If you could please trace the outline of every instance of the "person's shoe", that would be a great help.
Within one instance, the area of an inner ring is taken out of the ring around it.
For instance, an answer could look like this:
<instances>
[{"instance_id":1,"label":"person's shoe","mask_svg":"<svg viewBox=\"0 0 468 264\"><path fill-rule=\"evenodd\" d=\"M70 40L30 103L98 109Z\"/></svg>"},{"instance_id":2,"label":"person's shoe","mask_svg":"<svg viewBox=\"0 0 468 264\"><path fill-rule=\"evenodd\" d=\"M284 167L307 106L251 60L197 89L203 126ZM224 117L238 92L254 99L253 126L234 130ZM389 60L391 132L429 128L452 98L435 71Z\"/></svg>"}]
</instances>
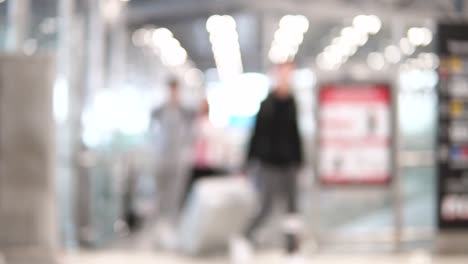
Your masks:
<instances>
[{"instance_id":1,"label":"person's shoe","mask_svg":"<svg viewBox=\"0 0 468 264\"><path fill-rule=\"evenodd\" d=\"M229 245L230 255L230 260L232 264L252 264L253 262L253 250L251 244L246 238L242 237L236 237L232 239L231 240Z\"/></svg>"},{"instance_id":2,"label":"person's shoe","mask_svg":"<svg viewBox=\"0 0 468 264\"><path fill-rule=\"evenodd\" d=\"M303 223L299 216L295 215L291 215L287 217L283 223L283 230L285 237L285 247L288 254L295 254L299 252L300 251L301 243L301 235L303 231Z\"/></svg>"}]
</instances>

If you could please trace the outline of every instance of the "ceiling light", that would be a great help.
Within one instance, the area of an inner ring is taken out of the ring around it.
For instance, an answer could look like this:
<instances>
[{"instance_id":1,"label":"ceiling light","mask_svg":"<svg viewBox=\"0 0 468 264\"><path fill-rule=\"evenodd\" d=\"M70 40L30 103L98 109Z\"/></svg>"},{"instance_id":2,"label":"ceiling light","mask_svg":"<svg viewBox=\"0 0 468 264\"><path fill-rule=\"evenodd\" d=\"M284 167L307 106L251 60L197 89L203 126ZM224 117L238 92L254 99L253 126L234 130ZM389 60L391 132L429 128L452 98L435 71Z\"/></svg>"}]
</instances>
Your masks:
<instances>
[{"instance_id":1,"label":"ceiling light","mask_svg":"<svg viewBox=\"0 0 468 264\"><path fill-rule=\"evenodd\" d=\"M150 34L149 30L145 29L146 28L142 28L135 31L132 36L132 41L134 45L140 47L149 44Z\"/></svg>"},{"instance_id":2,"label":"ceiling light","mask_svg":"<svg viewBox=\"0 0 468 264\"><path fill-rule=\"evenodd\" d=\"M236 22L232 16L226 15L221 16L219 15L214 15L207 19L206 27L210 35L210 42L211 42L214 59L217 67L218 75L222 81L235 76L242 73L242 60L240 51L239 38L236 28Z\"/></svg>"},{"instance_id":3,"label":"ceiling light","mask_svg":"<svg viewBox=\"0 0 468 264\"><path fill-rule=\"evenodd\" d=\"M316 62L319 68L323 69L324 70L336 70L341 66L340 62L336 60L336 57L335 57L329 53L322 53L317 56Z\"/></svg>"},{"instance_id":4,"label":"ceiling light","mask_svg":"<svg viewBox=\"0 0 468 264\"><path fill-rule=\"evenodd\" d=\"M359 15L354 18L353 23L353 27L363 33L368 34L374 35L378 33L381 29L382 25L382 23L379 17L374 15Z\"/></svg>"},{"instance_id":5,"label":"ceiling light","mask_svg":"<svg viewBox=\"0 0 468 264\"><path fill-rule=\"evenodd\" d=\"M434 70L438 68L440 64L440 60L438 56L434 53L421 53L420 55L419 53L418 59L421 61L425 68Z\"/></svg>"},{"instance_id":6,"label":"ceiling light","mask_svg":"<svg viewBox=\"0 0 468 264\"><path fill-rule=\"evenodd\" d=\"M369 54L367 60L368 65L371 69L379 71L383 69L385 65L385 59L383 55L383 54L377 52L373 52Z\"/></svg>"},{"instance_id":7,"label":"ceiling light","mask_svg":"<svg viewBox=\"0 0 468 264\"><path fill-rule=\"evenodd\" d=\"M395 64L401 61L401 54L400 50L397 46L393 45L389 45L391 46L386 47L384 53L386 60L390 62L391 63Z\"/></svg>"},{"instance_id":8,"label":"ceiling light","mask_svg":"<svg viewBox=\"0 0 468 264\"><path fill-rule=\"evenodd\" d=\"M370 15L369 17L368 15L369 30L369 34L374 35L378 33L381 29L382 25L380 18L374 15Z\"/></svg>"},{"instance_id":9,"label":"ceiling light","mask_svg":"<svg viewBox=\"0 0 468 264\"><path fill-rule=\"evenodd\" d=\"M425 34L423 30L420 28L414 27L409 29L407 34L408 38L408 39L412 45L417 46L418 46L422 45L425 39Z\"/></svg>"},{"instance_id":10,"label":"ceiling light","mask_svg":"<svg viewBox=\"0 0 468 264\"><path fill-rule=\"evenodd\" d=\"M297 15L296 17L297 25L303 33L307 32L309 28L309 21L305 16L301 15Z\"/></svg>"},{"instance_id":11,"label":"ceiling light","mask_svg":"<svg viewBox=\"0 0 468 264\"><path fill-rule=\"evenodd\" d=\"M279 64L279 63L283 63L287 61L289 57L289 53L288 50L276 46L271 48L268 55L270 60L274 63Z\"/></svg>"},{"instance_id":12,"label":"ceiling light","mask_svg":"<svg viewBox=\"0 0 468 264\"><path fill-rule=\"evenodd\" d=\"M162 54L161 52L163 63L167 66L180 66L180 65L184 64L187 59L187 52L182 47L178 46L177 46L170 49L165 50Z\"/></svg>"},{"instance_id":13,"label":"ceiling light","mask_svg":"<svg viewBox=\"0 0 468 264\"><path fill-rule=\"evenodd\" d=\"M304 33L308 31L309 25L309 21L305 16L299 15L284 15L279 22L279 27L276 31L274 35L274 39L271 46L268 56L273 63L282 63L294 59L294 58L298 51L299 46L301 45L304 39Z\"/></svg>"},{"instance_id":14,"label":"ceiling light","mask_svg":"<svg viewBox=\"0 0 468 264\"><path fill-rule=\"evenodd\" d=\"M214 16L210 16L207 21L206 26L207 31L210 32L210 33L215 31L218 26L221 22L222 18L220 15L212 15Z\"/></svg>"},{"instance_id":15,"label":"ceiling light","mask_svg":"<svg viewBox=\"0 0 468 264\"><path fill-rule=\"evenodd\" d=\"M413 54L415 52L415 48L410 42L408 39L409 38L402 38L400 41L400 48L403 54L408 55L408 56Z\"/></svg>"},{"instance_id":16,"label":"ceiling light","mask_svg":"<svg viewBox=\"0 0 468 264\"><path fill-rule=\"evenodd\" d=\"M361 34L359 31L352 27L345 27L341 32L341 36L342 42L343 42L351 46L358 45L362 42L361 35Z\"/></svg>"},{"instance_id":17,"label":"ceiling light","mask_svg":"<svg viewBox=\"0 0 468 264\"><path fill-rule=\"evenodd\" d=\"M299 31L300 33L304 33L308 31L309 25L309 21L305 16L301 15L284 15L286 16L282 17L279 23L279 27L288 31Z\"/></svg>"},{"instance_id":18,"label":"ceiling light","mask_svg":"<svg viewBox=\"0 0 468 264\"><path fill-rule=\"evenodd\" d=\"M368 27L368 17L364 15L357 15L353 20L353 27L354 27L362 32L368 33L369 32Z\"/></svg>"},{"instance_id":19,"label":"ceiling light","mask_svg":"<svg viewBox=\"0 0 468 264\"><path fill-rule=\"evenodd\" d=\"M173 35L171 31L166 28L158 28L153 31L152 36L153 41L156 43L164 41L166 41L169 39L173 38Z\"/></svg>"},{"instance_id":20,"label":"ceiling light","mask_svg":"<svg viewBox=\"0 0 468 264\"><path fill-rule=\"evenodd\" d=\"M433 34L431 30L427 28L421 28L422 34L423 32L424 38L422 44L422 46L427 46L432 42L433 38Z\"/></svg>"}]
</instances>

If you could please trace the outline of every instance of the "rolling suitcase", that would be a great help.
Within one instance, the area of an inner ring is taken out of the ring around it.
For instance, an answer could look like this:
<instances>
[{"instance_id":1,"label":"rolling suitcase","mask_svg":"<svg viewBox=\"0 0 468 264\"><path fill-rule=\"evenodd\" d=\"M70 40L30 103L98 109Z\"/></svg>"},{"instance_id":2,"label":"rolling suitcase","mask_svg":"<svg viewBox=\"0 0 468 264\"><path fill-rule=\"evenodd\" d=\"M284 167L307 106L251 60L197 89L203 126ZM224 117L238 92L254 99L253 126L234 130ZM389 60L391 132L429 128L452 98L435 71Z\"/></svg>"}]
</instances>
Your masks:
<instances>
[{"instance_id":1,"label":"rolling suitcase","mask_svg":"<svg viewBox=\"0 0 468 264\"><path fill-rule=\"evenodd\" d=\"M198 255L205 254L219 250L226 249L232 237L242 234L245 229L254 215L256 208L256 193L253 187L249 181L242 177L223 177L219 178L211 178L203 179L197 182L182 213L178 232L179 248L183 253L191 255Z\"/></svg>"}]
</instances>

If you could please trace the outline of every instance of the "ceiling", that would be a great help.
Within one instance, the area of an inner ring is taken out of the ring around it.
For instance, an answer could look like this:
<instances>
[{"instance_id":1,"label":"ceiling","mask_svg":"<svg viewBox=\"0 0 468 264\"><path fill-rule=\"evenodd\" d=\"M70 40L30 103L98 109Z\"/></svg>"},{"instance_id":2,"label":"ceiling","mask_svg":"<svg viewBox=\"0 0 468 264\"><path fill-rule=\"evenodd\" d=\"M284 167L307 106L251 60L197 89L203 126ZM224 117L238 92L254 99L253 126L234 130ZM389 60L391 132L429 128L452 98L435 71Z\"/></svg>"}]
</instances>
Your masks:
<instances>
[{"instance_id":1,"label":"ceiling","mask_svg":"<svg viewBox=\"0 0 468 264\"><path fill-rule=\"evenodd\" d=\"M236 19L240 42L244 71L264 71L268 64L267 54L275 31L282 16L288 14L302 14L308 17L311 26L305 36L296 58L299 64L308 65L313 63L317 55L339 32L344 26L351 25L353 17L360 14L376 14L383 20L383 27L379 34L370 38L368 44L359 50L352 60L359 61L366 57L369 52L376 51L381 51L387 46L403 36L408 28L414 26L434 27L434 18L456 16L459 1L439 0L317 0L313 1L305 0L132 0L129 5L128 20L130 29L135 30L146 25L154 25L160 27L166 27L171 30L187 51L190 57L200 69L204 70L215 67L208 34L205 28L206 21L209 16L215 14L230 14Z\"/></svg>"}]
</instances>

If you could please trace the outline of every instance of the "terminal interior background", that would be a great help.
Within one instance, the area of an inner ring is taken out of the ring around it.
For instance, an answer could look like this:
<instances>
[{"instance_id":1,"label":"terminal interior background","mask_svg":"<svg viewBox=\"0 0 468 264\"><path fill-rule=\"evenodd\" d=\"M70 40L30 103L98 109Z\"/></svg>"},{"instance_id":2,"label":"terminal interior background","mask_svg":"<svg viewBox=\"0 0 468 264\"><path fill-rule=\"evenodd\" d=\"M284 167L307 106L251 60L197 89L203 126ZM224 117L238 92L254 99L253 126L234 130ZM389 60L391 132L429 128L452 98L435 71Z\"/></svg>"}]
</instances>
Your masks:
<instances>
[{"instance_id":1,"label":"terminal interior background","mask_svg":"<svg viewBox=\"0 0 468 264\"><path fill-rule=\"evenodd\" d=\"M53 120L44 119L30 129L49 135L51 154L49 173L39 180L24 179L15 185L0 181L1 201L25 209L29 200L42 204L34 209L53 213L53 217L31 221L32 225L42 225L44 240L52 240L60 257L86 263L84 255L99 255L93 263L118 263L126 258L145 263L144 256L154 256L156 263L177 263L144 247L145 241L151 239L152 233L129 234L122 219L123 199L129 177L138 177L137 208L144 217L154 211L151 167L154 160L148 140L148 127L151 110L163 103L167 96L166 81L173 75L182 83L182 101L194 110L206 94L210 105L210 119L215 125L224 128L230 140L233 166L239 166L244 158L245 145L255 116L271 85L270 72L271 65L282 61L293 53L297 67L293 81L299 109L300 123L307 159L301 180L301 209L306 220L306 253L319 263L334 263L375 261L385 263L436 263L438 257L431 258L439 235L436 204L437 180L435 157L438 106L437 92L439 59L437 55L437 24L441 21L464 21L468 15L468 1L436 0L252 0L0 0L0 49L7 64L13 55L22 58L9 69L1 62L2 86L19 83L46 90L50 85L51 93L25 91L0 112L4 120L33 116L33 105L49 104L53 112ZM390 186L362 186L323 188L314 178L317 94L321 83L389 83L394 94L395 140L398 160ZM338 37L355 25L357 17L372 18L363 24L370 32L354 47L340 46L341 51L332 48ZM207 20L214 15L230 15L237 25L224 41L214 41L215 30L207 31ZM11 220L0 223L0 253L9 232L24 233L18 236L19 245L31 235ZM286 16L302 15L299 35L279 35L280 21ZM51 193L40 201L35 200L36 191ZM275 39L291 44L289 49L275 45ZM207 260L187 259L187 263L212 263ZM164 39L164 44L152 40L155 35ZM461 260L446 263L465 263L467 258ZM337 58L344 48L346 56ZM382 259L371 259L382 254ZM142 255L131 254L142 251Z\"/></svg>"}]
</instances>

